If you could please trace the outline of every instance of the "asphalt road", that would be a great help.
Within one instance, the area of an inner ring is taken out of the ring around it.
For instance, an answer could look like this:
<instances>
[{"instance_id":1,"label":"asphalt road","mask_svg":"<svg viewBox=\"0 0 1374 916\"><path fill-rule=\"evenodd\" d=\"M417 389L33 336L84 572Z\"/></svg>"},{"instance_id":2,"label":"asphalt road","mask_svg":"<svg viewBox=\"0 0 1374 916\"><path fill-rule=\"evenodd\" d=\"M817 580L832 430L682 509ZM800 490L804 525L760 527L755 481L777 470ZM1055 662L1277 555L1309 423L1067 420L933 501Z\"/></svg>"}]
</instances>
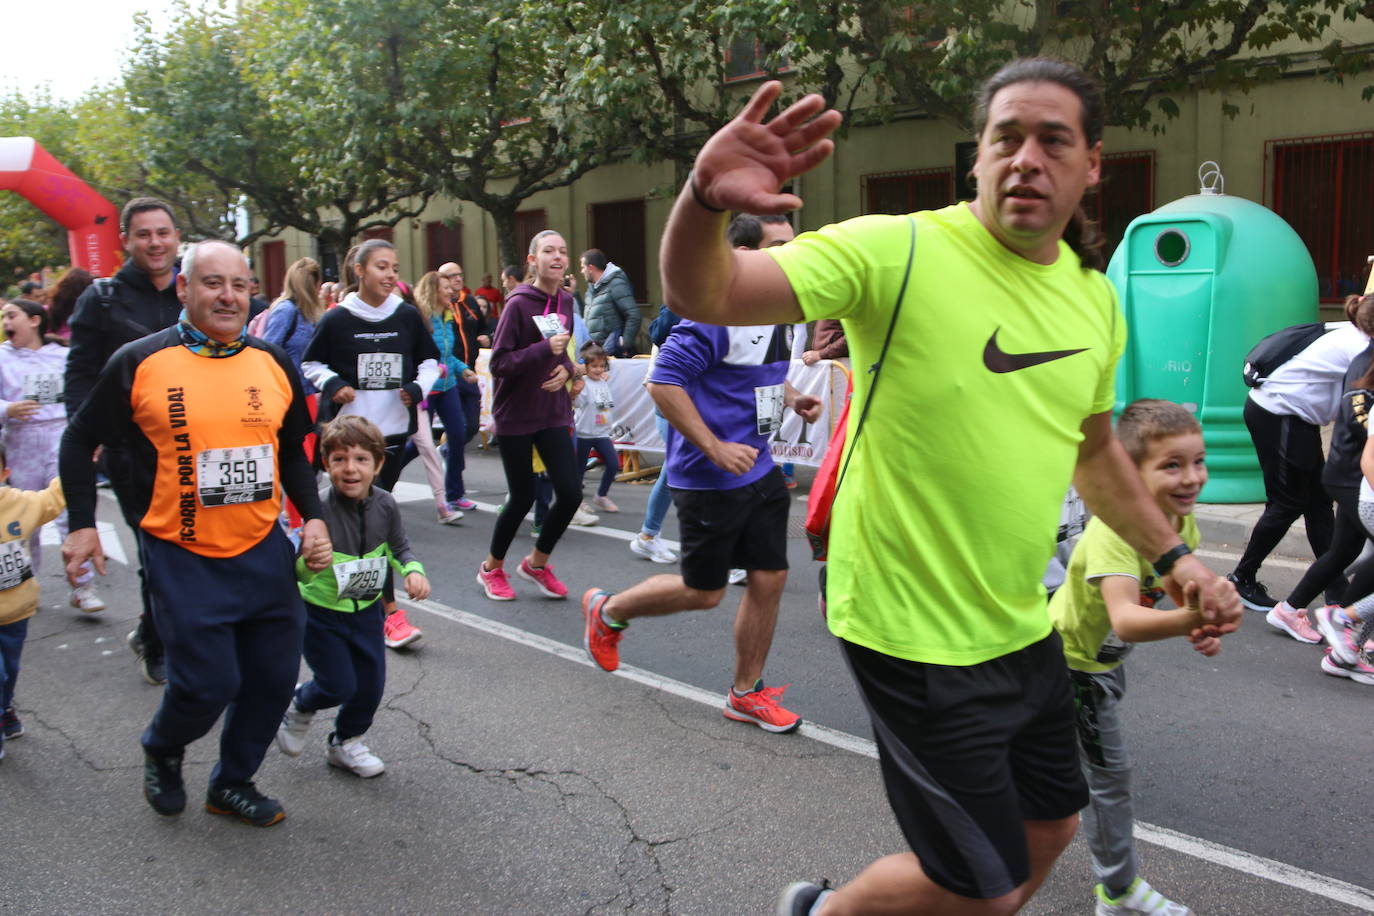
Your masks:
<instances>
[{"instance_id":1,"label":"asphalt road","mask_svg":"<svg viewBox=\"0 0 1374 916\"><path fill-rule=\"evenodd\" d=\"M138 680L122 640L135 613L134 577L117 562L100 588L112 608L95 617L49 606L33 622L17 703L29 729L0 764L0 908L23 912L164 912L763 913L782 884L797 878L847 878L877 855L902 848L865 747L871 733L840 656L816 612L814 564L801 537L789 542L793 568L768 669L769 684L791 683L784 703L827 731L779 737L724 720L717 710L731 673L731 628L737 587L720 610L636 622L621 645L630 678L608 676L580 661L580 617L575 601L550 602L517 578L517 602L489 602L474 579L495 517L481 510L453 529L438 526L413 467L401 494L411 541L432 574L434 601L410 611L427 635L413 652L390 654L388 697L369 741L390 765L385 778L363 782L324 767L321 753L292 761L270 752L261 783L289 806L283 827L258 832L192 811L170 822L153 816L139 797L137 736L159 694ZM1201 913L1312 914L1374 912L1361 776L1374 748L1366 688L1321 674L1318 648L1297 644L1251 614L1217 659L1203 659L1182 643L1140 646L1131 658L1126 714L1145 876ZM553 557L574 598L592 584L615 590L667 570L629 554L626 537L639 523L649 486L621 484L611 494L624 510L593 530L571 529ZM1079 839L1027 913L1091 913L1086 853ZM505 491L496 457L470 451L468 479L480 504L495 506ZM193 745L186 772L194 793L215 759L209 739ZM1262 575L1277 595L1296 581L1302 565L1278 559ZM48 605L62 597L53 554L42 578ZM510 557L532 543L522 533Z\"/></svg>"}]
</instances>

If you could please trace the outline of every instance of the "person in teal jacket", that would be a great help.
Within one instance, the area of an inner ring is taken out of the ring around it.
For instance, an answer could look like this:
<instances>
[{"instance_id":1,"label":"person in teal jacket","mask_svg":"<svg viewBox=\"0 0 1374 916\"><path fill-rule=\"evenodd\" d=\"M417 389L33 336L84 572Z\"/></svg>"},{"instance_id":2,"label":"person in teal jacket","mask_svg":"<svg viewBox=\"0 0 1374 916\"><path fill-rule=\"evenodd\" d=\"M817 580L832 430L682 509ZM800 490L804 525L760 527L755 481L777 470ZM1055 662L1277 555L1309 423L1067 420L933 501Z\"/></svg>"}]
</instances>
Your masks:
<instances>
[{"instance_id":1,"label":"person in teal jacket","mask_svg":"<svg viewBox=\"0 0 1374 916\"><path fill-rule=\"evenodd\" d=\"M300 756L315 712L339 706L334 731L327 738L327 763L366 778L382 774L386 766L362 741L380 704L385 684L384 611L381 593L390 566L405 578L406 593L413 599L427 598L431 589L423 567L409 546L396 502L390 493L372 485L385 456L385 438L375 424L359 415L345 415L325 426L319 446L331 484L321 495L323 517L330 532L333 554L331 565L316 573L297 563L298 586L308 609L303 654L313 673L313 679L299 686L277 732L278 747L289 756Z\"/></svg>"}]
</instances>

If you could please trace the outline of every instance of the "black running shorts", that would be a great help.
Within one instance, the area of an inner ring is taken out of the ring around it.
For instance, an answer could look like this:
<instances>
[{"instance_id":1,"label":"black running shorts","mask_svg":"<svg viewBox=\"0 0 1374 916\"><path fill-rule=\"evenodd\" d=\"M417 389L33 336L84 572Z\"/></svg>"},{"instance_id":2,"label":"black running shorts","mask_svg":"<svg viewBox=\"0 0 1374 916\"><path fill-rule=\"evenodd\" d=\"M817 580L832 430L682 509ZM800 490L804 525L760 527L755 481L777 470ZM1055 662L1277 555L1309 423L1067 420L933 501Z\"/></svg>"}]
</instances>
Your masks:
<instances>
[{"instance_id":1,"label":"black running shorts","mask_svg":"<svg viewBox=\"0 0 1374 916\"><path fill-rule=\"evenodd\" d=\"M726 587L730 568L786 570L788 566L786 551L787 520L791 499L780 470L774 467L767 475L745 486L727 490L694 490L670 488L677 512L681 550L681 570L685 585L703 591L712 591Z\"/></svg>"},{"instance_id":2,"label":"black running shorts","mask_svg":"<svg viewBox=\"0 0 1374 916\"><path fill-rule=\"evenodd\" d=\"M926 873L939 885L964 897L984 899L1006 895L1028 879L1030 870L1024 820L1061 820L1081 810L1089 800L1078 757L1072 693L1059 635L1055 634L1016 652L969 667L925 664L893 657L840 640L872 719L888 798L903 832Z\"/></svg>"}]
</instances>

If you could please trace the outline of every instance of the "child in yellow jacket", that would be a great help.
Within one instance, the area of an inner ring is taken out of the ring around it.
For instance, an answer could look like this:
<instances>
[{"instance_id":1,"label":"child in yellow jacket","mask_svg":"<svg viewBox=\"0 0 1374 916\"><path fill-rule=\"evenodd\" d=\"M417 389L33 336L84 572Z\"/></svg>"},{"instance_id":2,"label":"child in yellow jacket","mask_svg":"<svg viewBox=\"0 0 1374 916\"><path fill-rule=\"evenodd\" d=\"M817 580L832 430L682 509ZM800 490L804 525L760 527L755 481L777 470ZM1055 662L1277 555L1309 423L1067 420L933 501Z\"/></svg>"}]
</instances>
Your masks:
<instances>
[{"instance_id":1,"label":"child in yellow jacket","mask_svg":"<svg viewBox=\"0 0 1374 916\"><path fill-rule=\"evenodd\" d=\"M6 485L10 472L3 448L0 444L0 711L0 760L4 757L4 742L23 735L23 727L14 709L13 702L22 649L27 633L29 618L36 614L40 586L33 575L27 546L30 536L65 510L65 502L59 479L54 478L44 491L19 490Z\"/></svg>"}]
</instances>

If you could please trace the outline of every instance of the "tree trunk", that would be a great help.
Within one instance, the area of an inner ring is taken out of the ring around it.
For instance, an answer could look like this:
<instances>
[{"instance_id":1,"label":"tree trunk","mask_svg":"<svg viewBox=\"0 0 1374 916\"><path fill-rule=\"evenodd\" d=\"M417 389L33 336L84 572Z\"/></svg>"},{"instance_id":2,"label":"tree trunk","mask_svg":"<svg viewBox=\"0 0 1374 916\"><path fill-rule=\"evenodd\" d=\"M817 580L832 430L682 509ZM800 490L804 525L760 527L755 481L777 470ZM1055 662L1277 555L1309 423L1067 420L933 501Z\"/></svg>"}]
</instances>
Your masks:
<instances>
[{"instance_id":1,"label":"tree trunk","mask_svg":"<svg viewBox=\"0 0 1374 916\"><path fill-rule=\"evenodd\" d=\"M489 206L487 210L494 222L502 271L508 266L515 266L523 272L526 252L519 250L516 235L515 215L517 204L513 202L504 205L496 204Z\"/></svg>"}]
</instances>

